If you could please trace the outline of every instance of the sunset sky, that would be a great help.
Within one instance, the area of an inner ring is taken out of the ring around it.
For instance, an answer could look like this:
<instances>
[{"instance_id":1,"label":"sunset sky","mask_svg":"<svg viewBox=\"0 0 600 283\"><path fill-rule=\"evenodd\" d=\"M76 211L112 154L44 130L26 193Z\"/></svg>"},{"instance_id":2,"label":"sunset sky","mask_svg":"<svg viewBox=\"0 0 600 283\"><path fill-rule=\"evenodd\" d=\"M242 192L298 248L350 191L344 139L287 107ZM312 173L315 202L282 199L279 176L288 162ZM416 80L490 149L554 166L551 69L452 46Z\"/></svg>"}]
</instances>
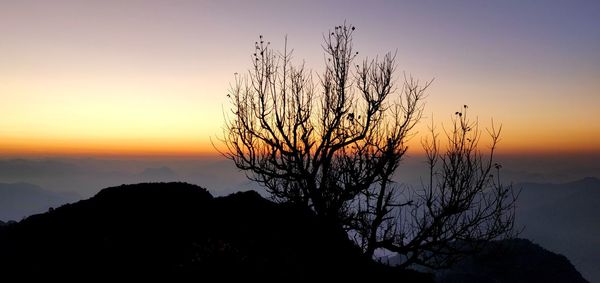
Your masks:
<instances>
[{"instance_id":1,"label":"sunset sky","mask_svg":"<svg viewBox=\"0 0 600 283\"><path fill-rule=\"evenodd\" d=\"M353 47L363 56L371 57L397 51L398 69L423 81L435 79L428 93L421 134L433 115L436 122L446 122L465 103L486 127L491 119L503 125L502 151L506 153L549 153L600 152L600 1L569 1L183 1L175 0L153 1L55 1L0 0L0 156L97 155L198 155L215 153L210 141L222 133L223 111L229 109L226 94L235 72L242 73L249 68L255 40L260 33L277 48L282 48L285 35L298 63L304 60L308 67L319 73L323 67L322 34L345 21L357 27ZM413 139L413 147L419 148L418 136Z\"/></svg>"}]
</instances>

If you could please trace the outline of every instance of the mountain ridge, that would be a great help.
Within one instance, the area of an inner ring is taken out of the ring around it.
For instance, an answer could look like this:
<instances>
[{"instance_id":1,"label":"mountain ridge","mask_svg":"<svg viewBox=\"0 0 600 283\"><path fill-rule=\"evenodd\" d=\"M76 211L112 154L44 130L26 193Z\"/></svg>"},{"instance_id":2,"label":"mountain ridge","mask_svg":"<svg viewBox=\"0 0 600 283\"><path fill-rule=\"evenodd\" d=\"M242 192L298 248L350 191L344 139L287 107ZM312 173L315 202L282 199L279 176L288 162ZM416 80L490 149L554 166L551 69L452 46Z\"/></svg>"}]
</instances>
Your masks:
<instances>
[{"instance_id":1,"label":"mountain ridge","mask_svg":"<svg viewBox=\"0 0 600 283\"><path fill-rule=\"evenodd\" d=\"M481 253L469 256L449 269L436 272L436 283L473 283L486 282L509 283L543 283L548 282L581 283L588 283L565 256L549 251L527 239L510 239L499 241L493 241L486 246Z\"/></svg>"},{"instance_id":2,"label":"mountain ridge","mask_svg":"<svg viewBox=\"0 0 600 283\"><path fill-rule=\"evenodd\" d=\"M64 205L46 213L33 215L17 223L0 227L0 266L2 274L21 275L49 274L52 279L90 274L100 274L106 278L119 275L152 277L157 276L202 278L239 276L280 279L305 279L322 274L336 278L360 276L402 276L411 282L432 282L428 275L390 268L366 259L347 237L345 231L323 222L308 210L268 201L254 191L241 192L224 197L213 197L206 189L185 183L143 183L108 188L101 191L92 198Z\"/></svg>"}]
</instances>

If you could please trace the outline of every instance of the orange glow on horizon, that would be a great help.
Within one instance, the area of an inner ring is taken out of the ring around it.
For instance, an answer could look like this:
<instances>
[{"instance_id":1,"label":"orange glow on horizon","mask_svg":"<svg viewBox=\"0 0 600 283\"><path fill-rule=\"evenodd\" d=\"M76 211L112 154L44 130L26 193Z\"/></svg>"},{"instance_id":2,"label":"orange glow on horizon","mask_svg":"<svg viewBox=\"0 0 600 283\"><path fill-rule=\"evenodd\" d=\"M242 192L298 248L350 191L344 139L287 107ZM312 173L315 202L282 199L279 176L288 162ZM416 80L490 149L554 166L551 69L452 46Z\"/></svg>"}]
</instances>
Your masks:
<instances>
[{"instance_id":1,"label":"orange glow on horizon","mask_svg":"<svg viewBox=\"0 0 600 283\"><path fill-rule=\"evenodd\" d=\"M23 157L84 156L129 157L176 157L180 158L215 157L222 155L218 151L224 152L227 148L215 137L202 139L160 139L156 138L118 139L66 139L20 138L4 139L0 141L0 157ZM600 154L600 145L593 140L588 140L587 143L564 140L551 141L546 137L532 138L528 139L514 135L503 137L497 146L496 153L504 155L541 155L564 154ZM420 136L415 136L409 142L409 155L422 155L423 151ZM488 141L484 135L479 144L480 150L485 153L489 151Z\"/></svg>"},{"instance_id":2,"label":"orange glow on horizon","mask_svg":"<svg viewBox=\"0 0 600 283\"><path fill-rule=\"evenodd\" d=\"M83 157L87 156L126 157L141 157L145 156L152 157L208 157L220 155L209 142L208 144L194 140L183 141L163 140L146 140L142 139L120 140L78 140L74 141L60 140L20 139L18 140L5 140L0 143L0 157L18 157L22 156L31 157L76 156Z\"/></svg>"}]
</instances>

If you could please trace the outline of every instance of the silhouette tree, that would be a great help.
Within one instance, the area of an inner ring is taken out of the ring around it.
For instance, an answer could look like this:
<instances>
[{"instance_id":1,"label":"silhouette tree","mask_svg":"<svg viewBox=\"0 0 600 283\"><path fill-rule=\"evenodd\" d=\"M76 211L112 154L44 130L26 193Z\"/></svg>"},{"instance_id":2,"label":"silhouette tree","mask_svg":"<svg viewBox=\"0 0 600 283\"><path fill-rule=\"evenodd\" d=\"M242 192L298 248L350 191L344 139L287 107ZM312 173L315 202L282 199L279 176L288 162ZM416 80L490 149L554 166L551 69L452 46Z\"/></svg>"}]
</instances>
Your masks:
<instances>
[{"instance_id":1,"label":"silhouette tree","mask_svg":"<svg viewBox=\"0 0 600 283\"><path fill-rule=\"evenodd\" d=\"M235 74L235 80L227 96L232 102L231 115L227 115L223 140L228 149L223 154L247 173L247 177L263 185L274 199L307 207L331 223L345 227L370 257L378 247L407 255L406 265L415 263L439 267L473 248L457 242L478 242L507 234L512 226L512 203L508 196L509 190L494 183L490 176L493 152L486 163L476 149L479 133L466 118L466 107L454 122L454 128L449 135L450 146L445 154L440 153L436 137L425 146L431 170L428 185L406 197L392 178L407 150L406 141L422 115L425 92L432 81L422 83L406 75L402 85L398 86L394 76L396 70L395 55L390 53L380 58L354 63L358 54L353 49L352 37L356 27L344 24L324 35L325 71L315 78L303 65L296 66L291 63L293 51L287 50L287 38L283 52L275 53L261 35L252 55L252 68L244 75ZM498 140L499 131L492 131L493 149ZM442 165L441 171L436 171L438 163Z\"/></svg>"},{"instance_id":2,"label":"silhouette tree","mask_svg":"<svg viewBox=\"0 0 600 283\"><path fill-rule=\"evenodd\" d=\"M356 200L357 213L351 226L356 233L356 240L367 254L372 255L375 249L382 248L404 255L403 267L415 264L432 268L447 268L466 255L478 252L491 240L513 237L515 202L518 196L511 187L502 185L499 176L501 165L493 162L495 149L500 138L501 127L497 130L492 123L492 128L487 131L491 139L490 149L487 157L477 148L482 133L478 128L478 122L469 120L467 116L468 106L464 105L462 111L456 112L450 128L445 133L447 148L441 152L437 132L431 126L431 138L423 141L429 169L428 177L420 189L407 191L394 187L386 191L380 187L371 190Z\"/></svg>"}]
</instances>

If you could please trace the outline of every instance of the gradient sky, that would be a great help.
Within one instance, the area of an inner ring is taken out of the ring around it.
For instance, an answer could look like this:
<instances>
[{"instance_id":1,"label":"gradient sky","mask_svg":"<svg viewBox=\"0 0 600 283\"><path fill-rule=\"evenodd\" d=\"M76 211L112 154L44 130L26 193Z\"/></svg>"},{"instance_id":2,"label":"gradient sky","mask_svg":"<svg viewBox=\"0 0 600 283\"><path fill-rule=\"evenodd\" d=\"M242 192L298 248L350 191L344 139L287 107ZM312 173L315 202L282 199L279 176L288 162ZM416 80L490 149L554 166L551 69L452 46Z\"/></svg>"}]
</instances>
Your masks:
<instances>
[{"instance_id":1,"label":"gradient sky","mask_svg":"<svg viewBox=\"0 0 600 283\"><path fill-rule=\"evenodd\" d=\"M48 155L143 154L166 155L213 153L210 141L221 133L223 109L228 109L226 94L234 73L247 71L256 38L262 33L276 47L281 47L285 34L298 62L304 59L308 67L319 72L323 67L322 34L345 20L357 27L354 40L356 50L369 57L397 50L398 69L423 80L435 79L427 99L425 126L432 115L440 122L445 122L465 103L485 126L491 118L503 125L502 151L510 153L600 152L600 1L243 1L128 1L0 0L0 155Z\"/></svg>"}]
</instances>

